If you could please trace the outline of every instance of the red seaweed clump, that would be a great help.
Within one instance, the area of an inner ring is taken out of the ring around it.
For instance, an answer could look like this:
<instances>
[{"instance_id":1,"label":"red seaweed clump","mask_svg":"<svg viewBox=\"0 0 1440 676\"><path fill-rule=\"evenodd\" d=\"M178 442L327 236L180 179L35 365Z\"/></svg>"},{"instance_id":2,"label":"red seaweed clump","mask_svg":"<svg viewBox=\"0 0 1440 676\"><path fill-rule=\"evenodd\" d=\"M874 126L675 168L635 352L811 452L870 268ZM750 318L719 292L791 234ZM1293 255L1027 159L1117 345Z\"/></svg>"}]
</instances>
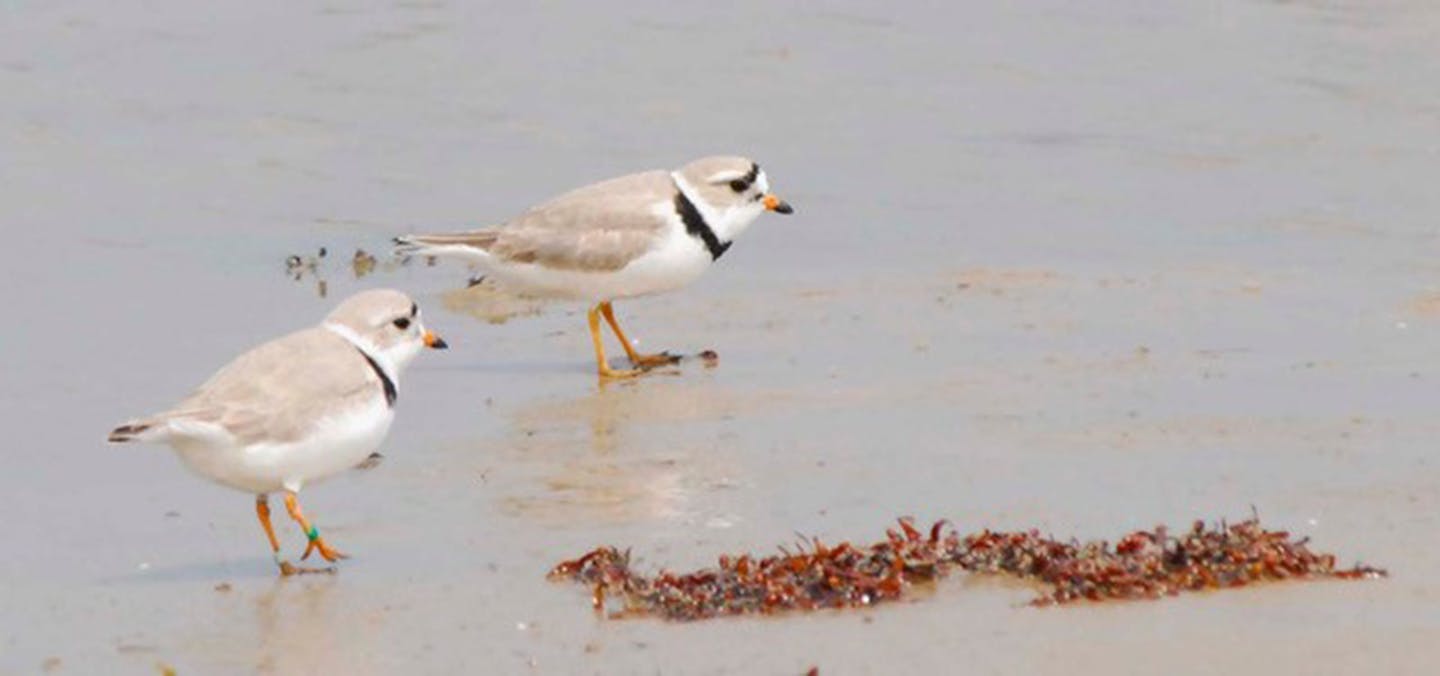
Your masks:
<instances>
[{"instance_id":1,"label":"red seaweed clump","mask_svg":"<svg viewBox=\"0 0 1440 676\"><path fill-rule=\"evenodd\" d=\"M962 537L942 520L923 533L907 518L901 518L898 529L887 529L886 539L863 548L844 543L829 548L816 539L768 557L720 556L717 567L684 574L662 571L650 577L632 569L629 552L601 546L579 558L558 564L549 572L550 579L566 579L592 587L592 607L615 616L652 615L674 620L697 620L723 616L832 608L855 608L900 599L915 585L930 582L955 570L1014 576L1040 583L1046 589L1030 603L1039 606L1083 601L1153 599L1185 592L1239 587L1254 583L1292 579L1361 579L1385 577L1385 570L1365 566L1337 569L1334 555L1310 552L1305 538L1293 540L1287 532L1264 530L1256 518L1210 528L1198 520L1184 535L1172 537L1164 526L1125 535L1113 548L1107 542L1064 542L1040 536L1038 532L984 532Z\"/></svg>"}]
</instances>

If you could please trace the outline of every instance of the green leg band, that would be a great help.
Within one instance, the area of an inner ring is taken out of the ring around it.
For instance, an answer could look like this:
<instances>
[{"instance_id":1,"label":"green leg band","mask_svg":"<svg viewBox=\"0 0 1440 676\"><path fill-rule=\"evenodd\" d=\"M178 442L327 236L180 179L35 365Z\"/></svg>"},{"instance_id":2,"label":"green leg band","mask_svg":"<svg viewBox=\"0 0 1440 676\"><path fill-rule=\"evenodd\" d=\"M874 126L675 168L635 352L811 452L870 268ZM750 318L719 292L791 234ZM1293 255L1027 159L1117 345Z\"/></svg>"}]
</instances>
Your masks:
<instances>
[{"instance_id":1,"label":"green leg band","mask_svg":"<svg viewBox=\"0 0 1440 676\"><path fill-rule=\"evenodd\" d=\"M320 538L319 532L317 527L312 524L310 528L307 533L308 539L312 542Z\"/></svg>"}]
</instances>

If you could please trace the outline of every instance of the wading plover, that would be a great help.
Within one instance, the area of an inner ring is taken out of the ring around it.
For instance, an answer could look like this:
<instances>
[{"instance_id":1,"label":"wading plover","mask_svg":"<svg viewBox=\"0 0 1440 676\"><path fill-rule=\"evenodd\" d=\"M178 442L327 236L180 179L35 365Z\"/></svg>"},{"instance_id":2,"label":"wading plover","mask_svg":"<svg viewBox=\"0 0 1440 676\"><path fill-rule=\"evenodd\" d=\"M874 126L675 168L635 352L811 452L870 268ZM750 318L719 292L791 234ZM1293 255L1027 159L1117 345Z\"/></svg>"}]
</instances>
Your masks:
<instances>
[{"instance_id":1,"label":"wading plover","mask_svg":"<svg viewBox=\"0 0 1440 676\"><path fill-rule=\"evenodd\" d=\"M303 514L296 496L303 487L361 464L381 445L393 420L399 374L423 348L445 349L446 343L422 325L418 307L407 295L394 290L372 290L353 295L333 310L319 325L267 342L234 359L172 409L116 427L109 435L110 442L148 442L169 444L189 470L218 483L256 495L255 509L282 573L309 572L284 560L270 518L268 494L283 491L286 509L309 539L302 560L315 552L331 563L344 555L329 546Z\"/></svg>"},{"instance_id":2,"label":"wading plover","mask_svg":"<svg viewBox=\"0 0 1440 676\"><path fill-rule=\"evenodd\" d=\"M502 287L532 297L588 301L588 322L600 377L629 377L656 366L674 363L679 359L667 353L640 354L620 327L611 308L614 300L672 291L695 280L728 250L734 240L764 211L791 214L791 206L770 192L768 178L755 162L741 157L717 156L698 159L673 172L660 170L624 176L582 187L541 204L496 227L449 234L412 235L395 238L401 254L450 256L473 261ZM613 370L606 360L600 326L602 317L619 340L635 369Z\"/></svg>"}]
</instances>

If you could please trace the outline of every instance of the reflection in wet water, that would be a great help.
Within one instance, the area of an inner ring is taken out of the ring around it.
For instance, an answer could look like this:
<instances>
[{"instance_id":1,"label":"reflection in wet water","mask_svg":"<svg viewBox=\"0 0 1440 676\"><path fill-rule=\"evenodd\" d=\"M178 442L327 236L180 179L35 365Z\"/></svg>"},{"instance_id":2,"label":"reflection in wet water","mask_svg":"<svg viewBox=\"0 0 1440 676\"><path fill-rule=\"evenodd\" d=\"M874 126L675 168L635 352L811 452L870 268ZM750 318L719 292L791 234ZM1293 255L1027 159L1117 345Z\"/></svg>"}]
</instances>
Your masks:
<instances>
[{"instance_id":1,"label":"reflection in wet water","mask_svg":"<svg viewBox=\"0 0 1440 676\"><path fill-rule=\"evenodd\" d=\"M547 306L542 301L520 297L503 291L481 277L462 288L457 288L444 293L441 297L444 308L451 312L465 315L490 324L502 324L513 318L540 315Z\"/></svg>"},{"instance_id":2,"label":"reflection in wet water","mask_svg":"<svg viewBox=\"0 0 1440 676\"><path fill-rule=\"evenodd\" d=\"M364 650L356 647L371 645L384 626L384 609L370 608L365 615L357 617L353 589L348 589L340 575L308 578L279 578L252 597L243 597L234 609L236 625L252 624L255 632L254 644L234 646L245 666L261 673L332 673L365 674L378 672Z\"/></svg>"},{"instance_id":3,"label":"reflection in wet water","mask_svg":"<svg viewBox=\"0 0 1440 676\"><path fill-rule=\"evenodd\" d=\"M283 578L278 578L255 598L252 606L257 634L255 667L258 671L276 673L313 672L321 669L330 670L344 662L344 644L355 638L334 636L335 624L329 620L338 579L331 578L301 581ZM347 629L354 625L345 623Z\"/></svg>"},{"instance_id":4,"label":"reflection in wet water","mask_svg":"<svg viewBox=\"0 0 1440 676\"><path fill-rule=\"evenodd\" d=\"M347 613L346 604L354 602L353 589L348 601L346 583L338 576L315 576L303 578L276 578L266 581L240 581L215 585L213 594L194 598L197 602L209 604L211 621L191 623L181 635L181 643L210 656L214 663L227 665L231 670L267 673L298 673L339 672L360 674L373 672L366 664L364 652L355 650L355 645L365 645L369 639L355 632L377 631L381 625ZM184 672L185 662L177 664Z\"/></svg>"},{"instance_id":5,"label":"reflection in wet water","mask_svg":"<svg viewBox=\"0 0 1440 676\"><path fill-rule=\"evenodd\" d=\"M540 462L539 486L521 486L519 492L504 499L506 512L550 522L629 522L656 519L675 519L685 514L700 467L686 459L695 448L676 447L662 450L641 442L632 432L636 426L674 420L679 413L704 405L692 398L687 405L685 396L656 397L656 390L633 381L602 386L582 397L557 403L538 403L523 410L513 418L510 448L517 454Z\"/></svg>"},{"instance_id":6,"label":"reflection in wet water","mask_svg":"<svg viewBox=\"0 0 1440 676\"><path fill-rule=\"evenodd\" d=\"M753 464L764 459L733 451L738 438L732 422L738 419L778 419L823 410L852 409L885 394L880 390L731 388L698 376L705 371L696 367L679 378L658 376L606 384L581 397L530 403L510 416L509 438L503 445L501 464L528 466L532 481L512 484L502 501L507 514L551 523L576 525L619 524L657 520L678 521L724 529L738 520L731 510L718 510L714 497L757 480L767 469Z\"/></svg>"}]
</instances>

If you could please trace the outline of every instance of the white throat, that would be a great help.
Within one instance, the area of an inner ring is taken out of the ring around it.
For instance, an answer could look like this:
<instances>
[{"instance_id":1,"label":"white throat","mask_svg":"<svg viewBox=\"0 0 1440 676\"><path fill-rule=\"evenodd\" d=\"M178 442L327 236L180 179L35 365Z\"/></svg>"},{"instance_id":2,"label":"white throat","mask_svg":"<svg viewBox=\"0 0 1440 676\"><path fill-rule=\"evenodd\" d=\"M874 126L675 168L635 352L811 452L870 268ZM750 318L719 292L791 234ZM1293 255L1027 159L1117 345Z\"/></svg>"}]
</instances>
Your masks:
<instances>
[{"instance_id":1,"label":"white throat","mask_svg":"<svg viewBox=\"0 0 1440 676\"><path fill-rule=\"evenodd\" d=\"M670 173L678 189L695 207L721 243L727 244L732 242L763 212L763 206L740 205L722 210L717 210L699 196L696 190L677 170Z\"/></svg>"},{"instance_id":2,"label":"white throat","mask_svg":"<svg viewBox=\"0 0 1440 676\"><path fill-rule=\"evenodd\" d=\"M376 364L392 382L398 385L398 377L395 366L387 354L372 343L349 328L343 325L331 322L324 322L322 326L353 345Z\"/></svg>"}]
</instances>

